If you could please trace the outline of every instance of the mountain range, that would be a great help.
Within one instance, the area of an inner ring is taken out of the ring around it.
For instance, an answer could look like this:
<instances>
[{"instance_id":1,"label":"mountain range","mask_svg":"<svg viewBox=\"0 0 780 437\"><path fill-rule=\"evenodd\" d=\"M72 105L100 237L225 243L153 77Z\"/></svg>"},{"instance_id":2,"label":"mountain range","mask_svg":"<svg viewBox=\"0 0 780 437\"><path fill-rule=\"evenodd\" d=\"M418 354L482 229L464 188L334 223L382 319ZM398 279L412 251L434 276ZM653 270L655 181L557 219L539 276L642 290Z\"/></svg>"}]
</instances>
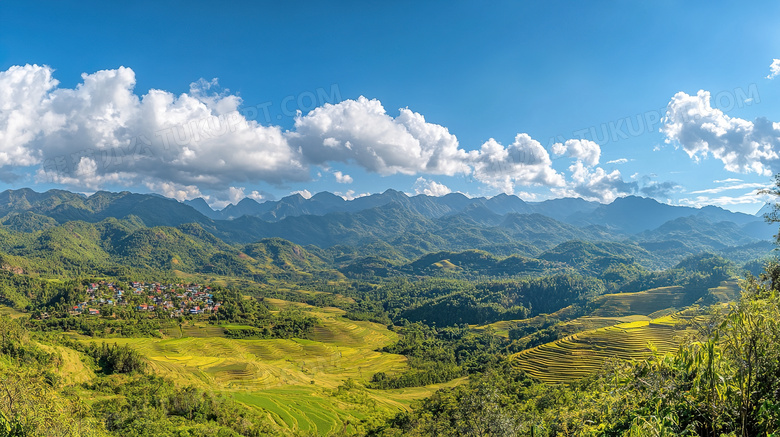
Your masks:
<instances>
[{"instance_id":1,"label":"mountain range","mask_svg":"<svg viewBox=\"0 0 780 437\"><path fill-rule=\"evenodd\" d=\"M764 222L762 217L733 212L714 206L699 208L667 205L648 198L629 196L604 204L571 198L527 202L515 196L503 194L490 198L470 198L457 192L439 197L423 195L412 196L393 190L349 200L327 192L321 192L307 199L299 194L261 203L247 198L220 211L213 211L203 199L179 201L152 194L98 192L88 196L61 190L38 193L28 188L0 192L0 224L13 232L38 233L73 221L96 223L118 218L132 228L171 227L194 224L221 243L237 247L270 238L280 238L310 248L313 253L344 265L365 256L377 256L390 260L411 259L437 251L483 250L499 256L517 255L534 258L569 241L609 242L624 247L624 251L651 268L662 268L673 264L688 255L705 251L730 254L735 261L744 262L764 256L772 249L774 227Z\"/></svg>"},{"instance_id":2,"label":"mountain range","mask_svg":"<svg viewBox=\"0 0 780 437\"><path fill-rule=\"evenodd\" d=\"M514 195L500 194L491 198L480 197L470 198L460 193L452 193L439 197L435 197L422 194L411 197L402 192L390 189L384 192L348 200L328 192L320 192L307 199L298 193L275 201L258 202L247 197L235 205L231 204L219 211L212 210L203 198L184 201L205 216L215 220L228 220L247 215L258 217L265 221L278 221L290 216L323 215L334 212L356 212L389 204L395 202L414 212L429 218L436 218L471 210L486 210L500 216L510 213L525 214L536 213L575 225L599 224L632 233L655 228L667 221L684 216L697 215L715 222L732 221L741 224L755 221L769 209L764 207L756 216L733 212L714 206L706 206L700 209L691 207L666 205L653 199L634 196L622 197L607 205L578 198L565 198L548 200L540 202L527 202Z\"/></svg>"}]
</instances>

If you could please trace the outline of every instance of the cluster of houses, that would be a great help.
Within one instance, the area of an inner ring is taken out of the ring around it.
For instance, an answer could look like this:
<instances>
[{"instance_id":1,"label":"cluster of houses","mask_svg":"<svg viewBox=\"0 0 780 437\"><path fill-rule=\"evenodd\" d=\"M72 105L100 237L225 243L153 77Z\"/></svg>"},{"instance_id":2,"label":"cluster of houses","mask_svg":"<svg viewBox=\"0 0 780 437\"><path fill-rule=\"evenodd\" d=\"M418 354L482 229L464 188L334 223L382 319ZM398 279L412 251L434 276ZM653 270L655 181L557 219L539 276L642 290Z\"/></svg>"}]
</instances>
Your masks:
<instances>
[{"instance_id":1,"label":"cluster of houses","mask_svg":"<svg viewBox=\"0 0 780 437\"><path fill-rule=\"evenodd\" d=\"M192 315L217 312L222 302L215 302L211 287L194 284L169 284L138 282L131 282L128 290L124 290L112 282L102 281L88 284L86 300L73 306L70 311L71 316L83 314L96 316L101 314L101 310L105 312L115 310L111 307L121 307L144 312L153 312L161 310L174 317L190 314Z\"/></svg>"}]
</instances>

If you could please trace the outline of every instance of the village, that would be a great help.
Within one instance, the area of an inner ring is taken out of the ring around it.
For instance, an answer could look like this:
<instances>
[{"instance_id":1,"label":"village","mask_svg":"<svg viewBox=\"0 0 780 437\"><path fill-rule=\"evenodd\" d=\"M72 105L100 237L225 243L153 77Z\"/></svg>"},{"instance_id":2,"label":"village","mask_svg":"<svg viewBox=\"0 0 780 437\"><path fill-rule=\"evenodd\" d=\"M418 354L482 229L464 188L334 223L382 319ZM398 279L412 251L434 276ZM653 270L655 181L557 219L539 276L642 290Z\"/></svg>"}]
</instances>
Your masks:
<instances>
[{"instance_id":1,"label":"village","mask_svg":"<svg viewBox=\"0 0 780 437\"><path fill-rule=\"evenodd\" d=\"M89 315L93 316L110 315L118 310L168 314L172 318L188 315L194 315L217 312L222 302L215 302L211 287L195 284L168 284L140 282L130 282L126 287L106 280L87 284L85 301L76 304L68 311L72 315Z\"/></svg>"}]
</instances>

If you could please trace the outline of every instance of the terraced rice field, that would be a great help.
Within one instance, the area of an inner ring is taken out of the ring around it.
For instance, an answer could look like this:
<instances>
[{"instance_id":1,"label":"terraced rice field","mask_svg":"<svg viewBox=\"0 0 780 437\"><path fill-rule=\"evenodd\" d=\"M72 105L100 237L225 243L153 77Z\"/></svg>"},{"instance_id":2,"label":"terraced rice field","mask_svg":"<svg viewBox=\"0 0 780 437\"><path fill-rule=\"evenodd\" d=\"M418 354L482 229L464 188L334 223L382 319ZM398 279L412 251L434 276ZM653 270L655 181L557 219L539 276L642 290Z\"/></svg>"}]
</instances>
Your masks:
<instances>
[{"instance_id":1,"label":"terraced rice field","mask_svg":"<svg viewBox=\"0 0 780 437\"><path fill-rule=\"evenodd\" d=\"M120 345L128 344L148 358L152 369L156 372L185 384L198 383L204 387L232 390L261 390L289 385L310 384L312 380L320 387L335 387L348 377L358 380L367 380L376 372L397 372L406 368L406 361L403 356L378 352L373 350L395 341L394 333L386 330L383 334L378 327L366 322L334 320L324 321L314 338L323 337L322 341L295 339L236 340L219 337L192 337L165 339L141 338L118 338L109 340ZM367 340L361 344L359 340L361 336Z\"/></svg>"},{"instance_id":2,"label":"terraced rice field","mask_svg":"<svg viewBox=\"0 0 780 437\"><path fill-rule=\"evenodd\" d=\"M78 384L86 382L94 378L95 374L93 370L85 364L82 360L81 354L75 350L66 347L49 345L38 343L36 344L46 352L59 354L61 361L57 368L57 372L62 378L62 382L66 384Z\"/></svg>"},{"instance_id":3,"label":"terraced rice field","mask_svg":"<svg viewBox=\"0 0 780 437\"><path fill-rule=\"evenodd\" d=\"M227 393L243 403L260 409L282 429L310 432L319 435L342 430L347 421L354 421L368 414L364 406L344 403L332 396L331 392L349 378L365 384L375 372L396 373L407 368L406 358L400 355L377 352L379 348L397 341L398 336L383 325L344 319L342 310L334 308L317 308L302 304L273 300L272 305L279 307L294 305L321 320L311 339L236 340L222 337L218 327L204 325L182 328L183 337L177 332L170 332L170 338L113 338L107 341L121 345L126 344L142 353L148 360L153 371L182 385L194 385ZM413 401L431 395L437 386L367 392L381 410L391 412L408 407ZM106 340L78 337L80 341L98 342ZM448 385L454 385L463 381L454 381Z\"/></svg>"},{"instance_id":4,"label":"terraced rice field","mask_svg":"<svg viewBox=\"0 0 780 437\"><path fill-rule=\"evenodd\" d=\"M720 283L718 287L709 288L706 293L699 292L679 286L661 287L633 293L626 293L606 294L595 299L593 303L597 308L591 315L599 317L616 317L632 315L660 316L660 312L673 312L677 309L685 307L695 303L697 296L702 296L700 303L707 305L733 301L738 299L740 295L739 283L735 280L728 280Z\"/></svg>"},{"instance_id":5,"label":"terraced rice field","mask_svg":"<svg viewBox=\"0 0 780 437\"><path fill-rule=\"evenodd\" d=\"M218 326L203 324L198 324L194 325L186 325L179 327L171 327L162 329L162 332L165 336L173 338L192 337L202 338L219 337L223 337L225 331L222 327Z\"/></svg>"},{"instance_id":6,"label":"terraced rice field","mask_svg":"<svg viewBox=\"0 0 780 437\"><path fill-rule=\"evenodd\" d=\"M642 315L627 315L629 316L615 317L608 317L586 316L580 317L564 323L563 332L572 334L584 331L610 327L621 324L628 324L638 322L650 322L652 318Z\"/></svg>"},{"instance_id":7,"label":"terraced rice field","mask_svg":"<svg viewBox=\"0 0 780 437\"><path fill-rule=\"evenodd\" d=\"M520 352L512 356L513 364L527 372L531 376L544 382L554 384L571 382L576 379L590 375L600 368L606 359L614 357L621 359L644 359L651 353L650 344L661 353L674 351L687 333L686 325L679 317L667 316L653 321L642 320L586 331L571 335L562 339Z\"/></svg>"},{"instance_id":8,"label":"terraced rice field","mask_svg":"<svg viewBox=\"0 0 780 437\"><path fill-rule=\"evenodd\" d=\"M0 305L0 316L11 317L9 318L14 318L14 319L22 317L26 313L23 313L11 307L3 305Z\"/></svg>"},{"instance_id":9,"label":"terraced rice field","mask_svg":"<svg viewBox=\"0 0 780 437\"><path fill-rule=\"evenodd\" d=\"M694 302L688 302L689 298L683 287L677 286L656 288L634 293L625 293L607 294L599 297L594 300L594 304L598 307L591 315L601 317L616 317L635 314L644 315L649 315L660 310L671 308L678 308L689 305Z\"/></svg>"},{"instance_id":10,"label":"terraced rice field","mask_svg":"<svg viewBox=\"0 0 780 437\"><path fill-rule=\"evenodd\" d=\"M328 435L338 430L341 425L358 417L354 414L350 414L338 407L337 403L332 399L316 396L315 391L306 387L291 387L286 389L268 390L259 395L254 393L234 393L234 398L239 401L266 411L275 424L281 428L313 432L319 435Z\"/></svg>"},{"instance_id":11,"label":"terraced rice field","mask_svg":"<svg viewBox=\"0 0 780 437\"><path fill-rule=\"evenodd\" d=\"M646 321L653 320L649 317L641 315L630 315L621 317L604 317L586 316L577 318L563 323L561 328L568 333L574 333L587 330L610 326L620 323L624 323L638 321ZM541 316L527 319L500 321L485 325L472 325L471 328L477 331L482 331L486 329L492 329L494 335L500 336L508 338L508 331L514 327L528 327L539 328L545 322Z\"/></svg>"},{"instance_id":12,"label":"terraced rice field","mask_svg":"<svg viewBox=\"0 0 780 437\"><path fill-rule=\"evenodd\" d=\"M374 408L346 403L329 395L328 391L311 386L297 386L281 387L254 393L248 392L233 392L233 397L242 403L259 408L267 412L269 418L281 428L309 432L318 435L326 435L345 431L346 436L351 434L356 430L349 425L367 417ZM369 394L376 403L378 409L394 412L406 408L414 401L429 396L435 391L441 388L454 386L465 382L465 377L448 383L422 387L381 391L368 390Z\"/></svg>"},{"instance_id":13,"label":"terraced rice field","mask_svg":"<svg viewBox=\"0 0 780 437\"><path fill-rule=\"evenodd\" d=\"M740 298L741 292L738 281L734 280L729 281L724 281L717 287L709 289L709 294L707 298L709 302L707 303L724 302L729 302L738 300Z\"/></svg>"}]
</instances>

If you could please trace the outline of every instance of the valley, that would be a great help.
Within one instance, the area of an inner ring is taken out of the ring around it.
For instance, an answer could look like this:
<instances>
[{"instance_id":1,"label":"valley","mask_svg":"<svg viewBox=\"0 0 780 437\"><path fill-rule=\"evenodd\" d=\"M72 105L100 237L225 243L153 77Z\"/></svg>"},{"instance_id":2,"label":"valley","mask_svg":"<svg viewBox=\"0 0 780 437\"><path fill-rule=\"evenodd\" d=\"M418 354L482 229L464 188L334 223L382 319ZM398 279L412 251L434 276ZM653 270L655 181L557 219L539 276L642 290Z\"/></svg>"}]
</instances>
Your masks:
<instances>
[{"instance_id":1,"label":"valley","mask_svg":"<svg viewBox=\"0 0 780 437\"><path fill-rule=\"evenodd\" d=\"M554 436L562 422L552 411L568 410L568 427L590 412L573 401L588 384L601 384L610 374L672 357L699 341L743 299L746 273L759 274L772 258L771 228L759 218L712 208L673 207L642 198L624 198L605 206L571 198L529 204L513 196L470 199L460 195L411 197L392 191L348 201L323 192L308 199L297 196L255 205L247 201L219 213L207 211L202 202L181 202L152 195L100 192L87 197L62 191L17 190L0 193L0 296L3 340L0 374L25 390L43 390L58 405L71 398L75 403L59 412L82 411L79 424L95 429L92 435L139 435L147 422L172 435L396 435L420 429L437 414L490 416L469 400L472 393L510 398L517 429L539 434L542 425ZM56 415L35 418L7 403L20 425L37 430L63 419ZM549 398L559 405L553 408L533 404ZM618 401L604 396L593 405Z\"/></svg>"}]
</instances>

